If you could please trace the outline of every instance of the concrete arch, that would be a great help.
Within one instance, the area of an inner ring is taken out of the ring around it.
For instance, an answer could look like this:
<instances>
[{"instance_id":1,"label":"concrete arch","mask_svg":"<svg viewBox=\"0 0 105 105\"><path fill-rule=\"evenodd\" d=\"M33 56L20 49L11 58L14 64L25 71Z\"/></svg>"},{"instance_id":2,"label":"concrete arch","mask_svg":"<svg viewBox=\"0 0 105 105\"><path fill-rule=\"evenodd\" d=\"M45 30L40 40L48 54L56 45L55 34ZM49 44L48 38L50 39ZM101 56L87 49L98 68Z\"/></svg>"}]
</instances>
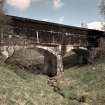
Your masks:
<instances>
[{"instance_id":1,"label":"concrete arch","mask_svg":"<svg viewBox=\"0 0 105 105\"><path fill-rule=\"evenodd\" d=\"M75 48L71 50L76 53L77 57L78 64L87 64L88 62L89 52L87 48L83 47L73 47Z\"/></svg>"},{"instance_id":2,"label":"concrete arch","mask_svg":"<svg viewBox=\"0 0 105 105\"><path fill-rule=\"evenodd\" d=\"M62 53L62 45L58 45L57 47L52 47L40 46L36 46L36 48L41 49L44 51L45 51L45 65L48 65L46 66L45 67L45 71L46 69L49 73L48 72L49 76L54 76L55 74L58 75L62 72L63 72L63 66ZM53 66L50 65L51 63L52 65ZM51 73L52 71L54 73ZM50 70L51 72L49 72Z\"/></svg>"},{"instance_id":3,"label":"concrete arch","mask_svg":"<svg viewBox=\"0 0 105 105\"><path fill-rule=\"evenodd\" d=\"M16 53L14 52L20 50L24 48L27 49L29 48L38 49L36 50L44 56L44 68L43 68L45 73L47 73L47 75L51 77L57 75L58 67L59 69L58 65L60 61L58 61L58 56L59 58L57 48L53 47L47 47L41 46L35 45L37 46L3 46L1 52L3 56L5 56L4 62L5 61L10 57L14 55L12 54Z\"/></svg>"},{"instance_id":4,"label":"concrete arch","mask_svg":"<svg viewBox=\"0 0 105 105\"><path fill-rule=\"evenodd\" d=\"M54 50L47 50L48 48L43 48L38 46L38 48L36 45L35 49L36 48L38 52L44 56L44 66L43 70L44 68L44 73L48 73L46 74L50 77L54 77L53 76L57 75L57 58L55 53L51 52L52 51ZM50 49L51 48L49 48L49 49Z\"/></svg>"},{"instance_id":5,"label":"concrete arch","mask_svg":"<svg viewBox=\"0 0 105 105\"><path fill-rule=\"evenodd\" d=\"M15 51L17 51L21 49L22 49L26 48L24 49L33 48L34 50L34 48L38 49L42 52L44 53L44 51L46 51L50 53L51 54L55 55L56 57L57 53L58 52L54 51L54 48L53 47L49 47L41 46L35 45L37 46L2 46L0 50L1 50L1 55L2 53L5 57L6 58L7 58L13 55Z\"/></svg>"}]
</instances>

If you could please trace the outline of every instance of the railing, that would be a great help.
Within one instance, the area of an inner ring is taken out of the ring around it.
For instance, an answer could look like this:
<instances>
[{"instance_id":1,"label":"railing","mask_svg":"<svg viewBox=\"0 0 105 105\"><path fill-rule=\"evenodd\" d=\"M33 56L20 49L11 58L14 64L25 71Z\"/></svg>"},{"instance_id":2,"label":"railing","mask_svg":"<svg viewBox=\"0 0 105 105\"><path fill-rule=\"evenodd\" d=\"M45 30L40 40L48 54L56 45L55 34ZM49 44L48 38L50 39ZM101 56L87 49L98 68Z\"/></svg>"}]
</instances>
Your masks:
<instances>
[{"instance_id":1,"label":"railing","mask_svg":"<svg viewBox=\"0 0 105 105\"><path fill-rule=\"evenodd\" d=\"M43 27L43 29L40 29L39 30L32 28L32 29L27 26L25 27L19 27L18 25L14 26L10 26L6 25L1 32L0 39L0 45L6 44L9 45L20 45L37 44L49 45L50 46L55 45L55 46L59 44L64 45L72 45L85 46L85 47L90 45L90 46L96 43L96 38L95 40L91 42L91 38L88 38L88 34L85 33L87 32L79 32L69 31L63 30L65 31L60 30L56 31L58 30L50 29L44 29L46 27Z\"/></svg>"}]
</instances>

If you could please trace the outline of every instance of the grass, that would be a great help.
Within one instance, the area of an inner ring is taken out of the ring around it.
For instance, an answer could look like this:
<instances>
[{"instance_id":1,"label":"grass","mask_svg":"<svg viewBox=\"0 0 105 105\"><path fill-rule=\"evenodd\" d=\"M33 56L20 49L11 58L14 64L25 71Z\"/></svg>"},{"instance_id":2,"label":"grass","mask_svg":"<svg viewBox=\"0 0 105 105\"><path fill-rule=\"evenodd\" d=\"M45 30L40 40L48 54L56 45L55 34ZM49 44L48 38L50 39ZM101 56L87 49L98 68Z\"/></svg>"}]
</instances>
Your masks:
<instances>
[{"instance_id":1,"label":"grass","mask_svg":"<svg viewBox=\"0 0 105 105\"><path fill-rule=\"evenodd\" d=\"M105 105L105 61L103 60L104 61L100 61L93 65L89 65L78 67L79 66L72 67L68 69L65 69L64 75L63 77L57 85L60 89L58 90L54 90L54 88L49 86L47 83L48 78L46 77L48 76L41 75L37 75L30 72L24 70L12 65L12 66L4 64L3 63L0 67L0 105Z\"/></svg>"},{"instance_id":2,"label":"grass","mask_svg":"<svg viewBox=\"0 0 105 105\"><path fill-rule=\"evenodd\" d=\"M53 88L48 85L47 84L47 77L45 76L39 75L35 75L29 72L24 71L17 68L18 69L17 71L15 67L9 67L5 65L0 67L0 105L61 105L59 104L64 105L66 101L64 101L63 97L58 94L55 92L53 92Z\"/></svg>"},{"instance_id":3,"label":"grass","mask_svg":"<svg viewBox=\"0 0 105 105\"><path fill-rule=\"evenodd\" d=\"M69 79L67 78L69 77L70 82L71 82L69 86L68 87L68 91L67 89L65 93L64 91L65 96L70 99L74 99L78 101L79 103L77 105L81 102L85 103L87 105L105 105L105 80L104 82L105 76L105 69L104 64L97 64L93 66L87 66L78 68L76 67L72 68L71 70L65 71L65 78ZM70 94L66 94L69 93L70 90Z\"/></svg>"}]
</instances>

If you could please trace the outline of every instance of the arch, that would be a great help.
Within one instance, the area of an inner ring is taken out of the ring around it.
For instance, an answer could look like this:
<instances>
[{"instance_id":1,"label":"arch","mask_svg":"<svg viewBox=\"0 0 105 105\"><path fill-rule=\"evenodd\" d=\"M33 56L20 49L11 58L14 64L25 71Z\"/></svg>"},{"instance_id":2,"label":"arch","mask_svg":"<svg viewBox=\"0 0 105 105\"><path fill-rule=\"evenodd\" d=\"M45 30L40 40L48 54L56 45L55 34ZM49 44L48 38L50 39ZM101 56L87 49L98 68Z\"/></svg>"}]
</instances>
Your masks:
<instances>
[{"instance_id":1,"label":"arch","mask_svg":"<svg viewBox=\"0 0 105 105\"><path fill-rule=\"evenodd\" d=\"M88 62L89 52L87 48L83 47L73 47L75 48L71 50L76 53L77 57L77 61L79 61L76 63L81 64L87 64Z\"/></svg>"},{"instance_id":2,"label":"arch","mask_svg":"<svg viewBox=\"0 0 105 105\"><path fill-rule=\"evenodd\" d=\"M3 46L2 48L2 52L1 53L5 56L6 56L4 63L9 57L10 59L11 55L12 57L15 52L16 51L20 50L24 48L26 49L31 48L35 49L41 54L44 56L44 73L48 73L46 74L51 77L57 75L57 52L53 50L55 49L52 47L47 47L39 46L35 45L37 46L32 47L34 46L23 46L25 47L21 46L20 47L18 46ZM7 53L4 53L5 52Z\"/></svg>"}]
</instances>

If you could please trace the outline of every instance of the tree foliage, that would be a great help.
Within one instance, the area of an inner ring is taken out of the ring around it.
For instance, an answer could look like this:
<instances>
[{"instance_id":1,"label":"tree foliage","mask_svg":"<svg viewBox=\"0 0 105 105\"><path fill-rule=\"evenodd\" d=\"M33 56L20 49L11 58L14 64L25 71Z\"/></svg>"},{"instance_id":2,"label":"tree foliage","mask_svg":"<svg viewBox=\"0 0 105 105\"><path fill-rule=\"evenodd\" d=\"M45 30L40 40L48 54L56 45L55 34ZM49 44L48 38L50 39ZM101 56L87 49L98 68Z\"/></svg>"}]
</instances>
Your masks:
<instances>
[{"instance_id":1,"label":"tree foliage","mask_svg":"<svg viewBox=\"0 0 105 105\"><path fill-rule=\"evenodd\" d=\"M4 8L5 0L0 0L0 12L4 10Z\"/></svg>"},{"instance_id":2,"label":"tree foliage","mask_svg":"<svg viewBox=\"0 0 105 105\"><path fill-rule=\"evenodd\" d=\"M11 18L10 18L6 15L5 4L6 0L0 0L0 43L3 41L4 31L5 33L10 26L9 25L10 21L11 23Z\"/></svg>"},{"instance_id":3,"label":"tree foliage","mask_svg":"<svg viewBox=\"0 0 105 105\"><path fill-rule=\"evenodd\" d=\"M101 14L105 17L105 0L101 0L100 7Z\"/></svg>"},{"instance_id":4,"label":"tree foliage","mask_svg":"<svg viewBox=\"0 0 105 105\"><path fill-rule=\"evenodd\" d=\"M1 28L2 24L4 24L6 20L5 19L5 12L4 8L5 0L0 0L0 26Z\"/></svg>"},{"instance_id":5,"label":"tree foliage","mask_svg":"<svg viewBox=\"0 0 105 105\"><path fill-rule=\"evenodd\" d=\"M104 18L105 20L105 0L101 0L100 3L100 12L101 14ZM102 30L104 30L105 32L105 22L100 23L102 24Z\"/></svg>"},{"instance_id":6,"label":"tree foliage","mask_svg":"<svg viewBox=\"0 0 105 105\"><path fill-rule=\"evenodd\" d=\"M6 12L5 4L6 0L0 0L0 28L1 28L5 25L3 24L7 24L11 22L11 20L6 14L7 10Z\"/></svg>"}]
</instances>

